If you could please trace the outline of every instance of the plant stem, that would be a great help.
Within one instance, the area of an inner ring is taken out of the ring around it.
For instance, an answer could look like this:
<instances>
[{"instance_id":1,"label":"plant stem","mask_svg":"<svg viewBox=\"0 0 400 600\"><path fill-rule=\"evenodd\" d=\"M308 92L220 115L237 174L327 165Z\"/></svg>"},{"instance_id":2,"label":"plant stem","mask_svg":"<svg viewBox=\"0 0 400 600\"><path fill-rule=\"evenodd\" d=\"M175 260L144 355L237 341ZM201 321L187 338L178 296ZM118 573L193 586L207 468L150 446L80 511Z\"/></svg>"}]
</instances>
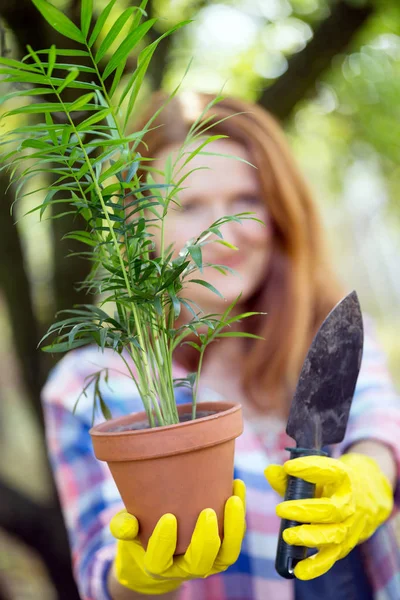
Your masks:
<instances>
[{"instance_id":1,"label":"plant stem","mask_svg":"<svg viewBox=\"0 0 400 600\"><path fill-rule=\"evenodd\" d=\"M114 109L103 81L91 51L91 49L87 44L87 49L89 53L97 75L102 87L104 96L107 103L110 108L119 136L122 137L122 132L114 111ZM143 361L149 378L150 367L147 358L147 352L150 351L151 343L145 346L144 341L144 334L142 333L137 314L135 305L132 301L132 307L138 332L139 339L143 354ZM164 254L164 226L165 210L161 222L161 257L163 260ZM158 402L154 405L160 424L164 424L165 418L161 414ZM161 384L167 396L165 399L168 403L168 394L162 374L162 369L158 369L161 376ZM134 179L135 185L139 188L140 183L136 173ZM155 346L157 347L157 340L154 334L152 327L150 326ZM175 401L174 404L177 421L175 422L179 422L176 409ZM152 381L152 387L154 391L154 378ZM171 414L173 420L175 416L173 411ZM150 324L152 323L152 319L150 316ZM147 337L148 342L150 342L148 335ZM164 317L164 308L162 312ZM163 393L160 389L159 392Z\"/></svg>"},{"instance_id":2,"label":"plant stem","mask_svg":"<svg viewBox=\"0 0 400 600\"><path fill-rule=\"evenodd\" d=\"M66 108L64 103L54 86L52 87L61 104L77 138L93 181L95 190L98 196L109 229L113 244L117 253L129 297L132 297L132 292L125 267L123 259L109 214L103 198L102 193L91 163L80 136L70 115ZM140 345L142 349L142 359L147 377L147 382L144 378L146 398L150 396L153 406L161 425L163 421L152 383L152 379L145 349L142 330L140 324L138 313L134 301L131 304ZM135 353L132 341L130 343L133 357ZM142 378L141 370L138 365L138 376ZM150 416L150 406L145 408ZM129 319L126 326L129 328ZM144 403L146 407L147 399Z\"/></svg>"},{"instance_id":3,"label":"plant stem","mask_svg":"<svg viewBox=\"0 0 400 600\"><path fill-rule=\"evenodd\" d=\"M205 350L205 346L203 346L201 351L200 354L197 371L196 376L196 380L195 385L193 390L192 407L192 419L196 419L196 413L197 401L199 382L200 376L203 360Z\"/></svg>"}]
</instances>

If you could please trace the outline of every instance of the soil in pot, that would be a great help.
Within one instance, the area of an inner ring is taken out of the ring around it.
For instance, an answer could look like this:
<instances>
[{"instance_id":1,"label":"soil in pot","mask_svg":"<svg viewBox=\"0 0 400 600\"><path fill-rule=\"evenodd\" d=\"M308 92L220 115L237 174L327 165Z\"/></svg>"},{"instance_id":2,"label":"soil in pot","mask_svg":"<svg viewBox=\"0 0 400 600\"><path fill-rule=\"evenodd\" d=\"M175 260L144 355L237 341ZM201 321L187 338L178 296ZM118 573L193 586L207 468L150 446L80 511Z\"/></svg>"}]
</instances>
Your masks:
<instances>
[{"instance_id":1,"label":"soil in pot","mask_svg":"<svg viewBox=\"0 0 400 600\"><path fill-rule=\"evenodd\" d=\"M200 414L204 412L208 415L191 420L191 404L179 405L178 412L184 419L178 424L150 429L144 412L111 420L96 426L90 430L96 457L107 462L127 510L138 518L140 527L139 538L145 547L158 520L164 513L172 513L178 518L178 537L176 554L184 553L189 544L198 516L204 508L213 508L217 514L221 537L223 533L223 520L225 503L232 493L235 440L243 431L241 406L233 402L201 402Z\"/></svg>"},{"instance_id":2,"label":"soil in pot","mask_svg":"<svg viewBox=\"0 0 400 600\"><path fill-rule=\"evenodd\" d=\"M147 419L140 421L118 426L112 427L107 429L108 432L135 431L134 430L150 429L149 423ZM217 411L196 411L196 419L198 419L209 416L215 413ZM190 411L179 416L180 423L187 422L192 420L192 414Z\"/></svg>"}]
</instances>

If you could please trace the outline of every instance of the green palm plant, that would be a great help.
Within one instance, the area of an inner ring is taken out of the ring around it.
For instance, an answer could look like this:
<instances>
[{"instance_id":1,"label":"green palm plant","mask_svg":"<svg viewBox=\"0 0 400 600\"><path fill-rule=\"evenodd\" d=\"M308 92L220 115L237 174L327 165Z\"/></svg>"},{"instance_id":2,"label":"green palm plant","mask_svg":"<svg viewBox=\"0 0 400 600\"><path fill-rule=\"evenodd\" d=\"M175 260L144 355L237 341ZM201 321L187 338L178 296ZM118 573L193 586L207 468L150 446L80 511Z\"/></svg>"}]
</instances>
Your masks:
<instances>
[{"instance_id":1,"label":"green palm plant","mask_svg":"<svg viewBox=\"0 0 400 600\"><path fill-rule=\"evenodd\" d=\"M204 353L208 344L218 338L233 336L258 337L234 329L233 325L254 312L231 316L235 302L221 315L205 315L183 293L189 280L220 294L212 285L194 274L203 271L202 247L210 242L229 245L220 232L226 222L253 218L251 212L220 218L195 239L189 240L176 258L173 248L164 245L164 221L171 205L179 205L178 195L191 171L181 175L182 165L186 165L211 142L225 136L207 135L211 122L205 116L212 106L212 102L193 125L175 160L167 162L163 183L155 183L151 161L142 159L139 149L144 136L159 113L154 114L141 131L126 133L150 61L161 39L186 24L182 22L147 46L142 43L154 23L154 19L146 19L146 0L140 6L126 9L104 35L107 21L115 0L110 1L94 25L92 0L82 0L80 29L47 0L32 0L45 19L60 33L79 44L79 48L65 50L54 47L37 51L28 46L26 56L20 60L0 57L0 74L5 82L18 87L0 98L1 104L13 98L26 98L28 102L1 114L1 120L32 114L37 117L34 125L20 125L3 135L2 169L9 169L11 182L16 184L16 201L23 197L25 186L31 178L54 176L54 182L47 188L43 202L35 208L43 218L57 201L67 204L66 211L82 216L86 227L71 232L65 237L79 241L89 247L81 256L93 262L90 273L82 284L87 293L101 298L100 302L76 306L64 312L63 318L52 325L40 343L52 335L52 342L42 348L49 352L63 352L91 343L97 344L101 349L110 348L120 355L139 391L150 426L179 423L174 392L176 385L189 386L193 392L192 418L196 417L197 390ZM186 342L199 352L198 370L183 380L173 380L172 357L176 348ZM94 383L94 412L98 405L106 419L112 417L101 393L100 381L102 376L107 380L108 373L107 369L93 374L84 390ZM130 23L129 31L101 73L99 66L122 27ZM121 81L127 59L140 43L142 48L138 55L137 67L124 85ZM183 305L193 318L182 326L175 325ZM71 102L63 98L68 87L81 90L77 99ZM156 253L152 231L156 225L161 230L161 246ZM79 79L82 72L90 73L92 81ZM227 273L228 267L206 264ZM80 66L82 56L91 66ZM130 367L129 356L135 366L135 374ZM104 40L95 45L100 33ZM113 307L112 315L105 305Z\"/></svg>"}]
</instances>

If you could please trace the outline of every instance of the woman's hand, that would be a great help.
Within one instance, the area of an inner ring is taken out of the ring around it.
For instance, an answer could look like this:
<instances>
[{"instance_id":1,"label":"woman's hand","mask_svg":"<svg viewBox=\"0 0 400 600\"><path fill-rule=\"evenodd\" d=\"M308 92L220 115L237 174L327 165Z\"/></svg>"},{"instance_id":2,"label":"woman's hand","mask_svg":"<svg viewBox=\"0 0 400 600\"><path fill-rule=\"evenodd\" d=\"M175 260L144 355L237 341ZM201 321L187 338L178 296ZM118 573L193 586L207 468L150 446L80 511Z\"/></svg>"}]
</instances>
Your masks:
<instances>
[{"instance_id":1,"label":"woman's hand","mask_svg":"<svg viewBox=\"0 0 400 600\"><path fill-rule=\"evenodd\" d=\"M221 543L218 531L217 517L213 509L205 509L200 514L189 547L183 556L174 557L177 537L177 520L173 514L165 514L159 520L149 540L146 552L137 537L139 527L137 519L124 510L114 516L110 524L112 534L118 539L115 563L115 573L119 583L135 592L143 594L162 594L175 590L185 581L196 578L203 578L225 570L238 559L245 530L245 484L240 480L234 480L233 495L226 501L224 520L224 536Z\"/></svg>"},{"instance_id":2,"label":"woman's hand","mask_svg":"<svg viewBox=\"0 0 400 600\"><path fill-rule=\"evenodd\" d=\"M317 548L318 552L314 555L297 563L294 573L297 578L307 580L320 576L329 570L336 561L344 557L359 543L369 538L374 532L390 515L393 505L393 494L391 485L374 460L362 454L349 453L338 459L320 456L308 456L287 461L283 466L271 465L265 470L265 475L271 486L283 496L286 490L287 476L291 475L316 484L316 498L312 499L287 501L277 505L276 512L279 517L308 524L286 529L283 534L284 541L289 544Z\"/></svg>"}]
</instances>

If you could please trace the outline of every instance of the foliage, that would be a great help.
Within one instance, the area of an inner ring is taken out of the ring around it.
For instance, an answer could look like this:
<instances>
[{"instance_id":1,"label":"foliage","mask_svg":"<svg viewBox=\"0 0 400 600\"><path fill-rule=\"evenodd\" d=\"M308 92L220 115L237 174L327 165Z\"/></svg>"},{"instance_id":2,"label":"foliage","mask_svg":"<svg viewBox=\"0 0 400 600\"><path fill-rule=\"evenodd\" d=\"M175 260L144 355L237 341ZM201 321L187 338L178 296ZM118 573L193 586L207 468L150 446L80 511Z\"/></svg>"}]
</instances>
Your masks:
<instances>
[{"instance_id":1,"label":"foliage","mask_svg":"<svg viewBox=\"0 0 400 600\"><path fill-rule=\"evenodd\" d=\"M210 143L224 136L206 136L210 120L204 116L212 107L212 102L191 128L174 161L167 161L163 183L155 183L151 161L142 159L139 150L140 144L158 113L151 118L141 131L127 134L126 130L150 61L161 39L183 26L181 22L148 45L143 44L144 37L154 24L154 19L146 19L146 0L140 6L127 8L108 30L96 52L92 46L103 30L115 0L111 0L92 28L93 0L82 0L80 28L76 26L66 15L46 0L32 0L42 15L55 30L79 44L79 49L50 48L36 52L29 45L27 55L20 61L8 58L0 58L0 73L7 83L18 84L18 89L0 98L2 104L12 97L34 98L36 102L21 105L4 113L1 120L29 114L37 117L36 125L14 127L2 138L2 169L8 168L16 188L16 201L24 197L25 185L39 174L52 174L56 177L38 210L41 217L56 203L66 203L66 214L82 215L87 228L67 233L67 239L81 240L89 249L81 254L92 262L91 274L80 284L90 294L101 295L101 305L84 304L67 310L65 318L54 323L41 341L56 333L56 339L43 349L50 352L62 352L95 342L101 349L110 348L119 353L137 386L150 423L164 425L179 422L175 401L172 368L172 354L179 345L187 342L200 353L198 373L188 376L186 384L194 387L192 415L195 419L198 382L204 352L208 344L219 337L250 334L234 331L233 325L254 313L230 316L234 303L221 315L204 315L194 303L184 297L185 283L194 282L220 294L208 282L195 276L195 272L208 265L226 273L229 268L203 263L202 248L209 243L230 244L222 239L221 226L227 222L253 218L249 212L220 218L194 240L189 240L176 257L173 248L164 245L164 221L170 206L179 206L178 194L192 170L182 175L181 170ZM143 46L139 54L136 68L122 89L119 85L125 64L130 54L139 44ZM107 62L102 73L98 67L123 25L128 23L129 31ZM100 373L93 375L95 396L106 419L110 416L100 393ZM192 315L190 322L179 327L176 323L183 305ZM69 87L81 90L77 100L67 102L63 96ZM153 237L154 226L161 230L161 247L156 249ZM92 81L83 81L79 76L84 72L92 74ZM79 59L84 56L92 66L79 66ZM115 310L112 316L103 307L111 303ZM129 356L137 368L134 374L129 365ZM139 166L146 176L139 175Z\"/></svg>"}]
</instances>

